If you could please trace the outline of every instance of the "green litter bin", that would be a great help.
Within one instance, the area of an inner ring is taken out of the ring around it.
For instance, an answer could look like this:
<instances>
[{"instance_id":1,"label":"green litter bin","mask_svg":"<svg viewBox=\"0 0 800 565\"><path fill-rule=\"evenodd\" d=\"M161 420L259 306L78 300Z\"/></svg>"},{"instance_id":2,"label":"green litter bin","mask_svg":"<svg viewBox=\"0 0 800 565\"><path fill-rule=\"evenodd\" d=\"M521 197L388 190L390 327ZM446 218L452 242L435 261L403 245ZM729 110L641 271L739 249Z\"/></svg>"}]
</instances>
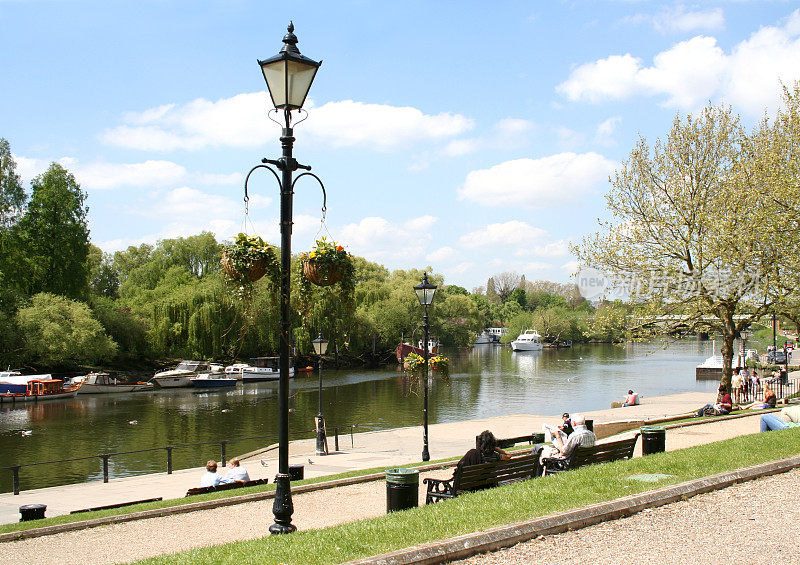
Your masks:
<instances>
[{"instance_id":1,"label":"green litter bin","mask_svg":"<svg viewBox=\"0 0 800 565\"><path fill-rule=\"evenodd\" d=\"M387 513L400 510L417 507L419 502L419 470L411 468L394 468L385 470L387 494Z\"/></svg>"},{"instance_id":2,"label":"green litter bin","mask_svg":"<svg viewBox=\"0 0 800 565\"><path fill-rule=\"evenodd\" d=\"M665 441L666 429L661 426L642 426L640 429L642 436L642 454L645 455L664 452L665 450Z\"/></svg>"}]
</instances>

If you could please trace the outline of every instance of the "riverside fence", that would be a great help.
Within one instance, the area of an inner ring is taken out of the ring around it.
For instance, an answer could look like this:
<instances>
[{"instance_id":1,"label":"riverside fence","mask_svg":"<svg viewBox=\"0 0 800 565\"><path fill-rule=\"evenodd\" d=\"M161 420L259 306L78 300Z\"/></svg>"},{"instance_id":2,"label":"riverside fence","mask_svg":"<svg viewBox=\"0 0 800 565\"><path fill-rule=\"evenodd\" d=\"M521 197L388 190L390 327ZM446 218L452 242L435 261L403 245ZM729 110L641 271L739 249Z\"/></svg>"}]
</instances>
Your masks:
<instances>
[{"instance_id":1,"label":"riverside fence","mask_svg":"<svg viewBox=\"0 0 800 565\"><path fill-rule=\"evenodd\" d=\"M20 464L0 467L0 471L10 471L12 475L12 489L14 495L20 495L20 473L23 468L80 461L87 461L99 459L102 466L103 483L108 483L110 478L109 461L114 457L125 455L165 451L166 459L166 474L172 474L174 469L173 464L173 453L174 449L193 448L208 445L218 445L220 450L220 458L222 467L226 466L228 445L237 442L272 439L277 441L277 433L269 435L255 436L240 438L224 439L202 442L178 444L136 450L112 452L88 456L47 461ZM341 426L333 426L334 444L335 451L339 451L339 436L349 433L351 441L351 448L354 447L354 431L358 424L349 424ZM316 429L302 431L299 433L316 433ZM134 476L148 473L134 473L125 476ZM33 486L28 489L37 488Z\"/></svg>"}]
</instances>

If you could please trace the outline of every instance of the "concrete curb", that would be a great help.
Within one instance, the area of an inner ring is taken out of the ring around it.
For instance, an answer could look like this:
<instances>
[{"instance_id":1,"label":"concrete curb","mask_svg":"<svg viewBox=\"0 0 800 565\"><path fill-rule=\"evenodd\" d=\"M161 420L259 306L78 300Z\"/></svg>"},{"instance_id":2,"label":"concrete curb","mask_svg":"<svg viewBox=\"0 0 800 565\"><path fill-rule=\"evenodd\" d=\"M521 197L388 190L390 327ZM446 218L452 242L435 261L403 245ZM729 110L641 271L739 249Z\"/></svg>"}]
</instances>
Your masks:
<instances>
[{"instance_id":1,"label":"concrete curb","mask_svg":"<svg viewBox=\"0 0 800 565\"><path fill-rule=\"evenodd\" d=\"M0 533L0 543L44 536L108 525L210 509L270 499L274 499L274 491L221 498L214 500L204 501L99 518L11 532ZM292 495L369 482L383 480L386 475L382 472L304 485L292 486ZM457 461L453 460L414 467L421 472L426 472L455 466Z\"/></svg>"},{"instance_id":2,"label":"concrete curb","mask_svg":"<svg viewBox=\"0 0 800 565\"><path fill-rule=\"evenodd\" d=\"M393 565L410 564L425 565L442 563L508 547L539 536L556 534L631 515L648 508L654 508L743 482L800 468L800 455L789 458L728 472L569 511L558 513L535 519L492 528L483 532L467 534L445 540L433 542L359 560L351 561L346 565Z\"/></svg>"}]
</instances>

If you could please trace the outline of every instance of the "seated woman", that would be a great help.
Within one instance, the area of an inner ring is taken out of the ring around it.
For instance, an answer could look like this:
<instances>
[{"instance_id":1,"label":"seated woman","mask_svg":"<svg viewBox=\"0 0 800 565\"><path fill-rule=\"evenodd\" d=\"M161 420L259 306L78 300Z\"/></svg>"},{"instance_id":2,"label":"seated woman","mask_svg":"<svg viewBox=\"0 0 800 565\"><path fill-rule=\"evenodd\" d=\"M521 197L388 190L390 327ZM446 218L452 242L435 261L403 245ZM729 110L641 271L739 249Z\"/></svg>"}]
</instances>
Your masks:
<instances>
[{"instance_id":1,"label":"seated woman","mask_svg":"<svg viewBox=\"0 0 800 565\"><path fill-rule=\"evenodd\" d=\"M488 430L484 430L476 439L476 448L469 450L461 459L457 464L457 468L489 462L493 462L510 459L510 455L505 451L497 447L496 437Z\"/></svg>"},{"instance_id":2,"label":"seated woman","mask_svg":"<svg viewBox=\"0 0 800 565\"><path fill-rule=\"evenodd\" d=\"M639 395L632 390L629 390L625 398L622 403L623 408L624 407L638 405L640 404L639 399Z\"/></svg>"},{"instance_id":3,"label":"seated woman","mask_svg":"<svg viewBox=\"0 0 800 565\"><path fill-rule=\"evenodd\" d=\"M775 408L776 404L776 396L775 392L771 390L768 384L765 384L764 391L764 401L762 402L757 401L747 405L740 406L741 409L762 409Z\"/></svg>"}]
</instances>

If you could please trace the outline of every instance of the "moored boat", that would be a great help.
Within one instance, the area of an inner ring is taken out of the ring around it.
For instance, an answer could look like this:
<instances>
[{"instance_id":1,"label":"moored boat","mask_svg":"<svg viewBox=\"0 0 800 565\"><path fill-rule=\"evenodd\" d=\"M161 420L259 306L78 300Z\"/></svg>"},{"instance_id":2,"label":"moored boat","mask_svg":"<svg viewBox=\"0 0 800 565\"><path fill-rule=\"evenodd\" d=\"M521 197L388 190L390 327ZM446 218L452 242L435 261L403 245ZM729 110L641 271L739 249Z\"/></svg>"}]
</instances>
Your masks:
<instances>
[{"instance_id":1,"label":"moored boat","mask_svg":"<svg viewBox=\"0 0 800 565\"><path fill-rule=\"evenodd\" d=\"M483 330L476 338L472 345L479 345L492 344L494 340L492 336L488 330Z\"/></svg>"},{"instance_id":2,"label":"moored boat","mask_svg":"<svg viewBox=\"0 0 800 565\"><path fill-rule=\"evenodd\" d=\"M279 380L280 376L279 363L279 357L257 357L251 359L251 364L242 369L242 382L248 382L271 381ZM289 373L289 378L293 378L295 373L294 368L290 366Z\"/></svg>"},{"instance_id":3,"label":"moored boat","mask_svg":"<svg viewBox=\"0 0 800 565\"><path fill-rule=\"evenodd\" d=\"M396 355L398 363L403 364L407 355L412 352L416 354L424 357L423 340L418 341L418 348L406 342L401 342L396 349ZM428 348L429 355L437 355L439 350L439 345L438 341L434 339L429 339Z\"/></svg>"},{"instance_id":4,"label":"moored boat","mask_svg":"<svg viewBox=\"0 0 800 565\"><path fill-rule=\"evenodd\" d=\"M235 386L237 382L237 378L234 376L216 373L204 373L190 379L192 386L197 388L224 387L230 387Z\"/></svg>"},{"instance_id":5,"label":"moored boat","mask_svg":"<svg viewBox=\"0 0 800 565\"><path fill-rule=\"evenodd\" d=\"M7 392L0 395L0 403L5 402L13 402L36 401L67 398L75 398L83 383L79 383L65 387L64 381L59 379L52 379L50 375L33 375L34 378L27 381L24 392L20 393Z\"/></svg>"},{"instance_id":6,"label":"moored boat","mask_svg":"<svg viewBox=\"0 0 800 565\"><path fill-rule=\"evenodd\" d=\"M519 335L516 339L511 342L512 351L537 351L542 350L543 346L541 339L541 335L535 330L528 329L524 333Z\"/></svg>"},{"instance_id":7,"label":"moored boat","mask_svg":"<svg viewBox=\"0 0 800 565\"><path fill-rule=\"evenodd\" d=\"M191 379L203 373L224 373L224 368L221 364L201 362L199 361L183 360L178 366L173 369L156 373L151 380L155 385L161 388L171 388L192 387Z\"/></svg>"},{"instance_id":8,"label":"moored boat","mask_svg":"<svg viewBox=\"0 0 800 565\"><path fill-rule=\"evenodd\" d=\"M103 372L93 372L86 375L73 378L71 382L76 383L81 382L82 384L78 392L80 394L126 393L153 390L154 386L153 383L140 382L136 383L122 383Z\"/></svg>"}]
</instances>

